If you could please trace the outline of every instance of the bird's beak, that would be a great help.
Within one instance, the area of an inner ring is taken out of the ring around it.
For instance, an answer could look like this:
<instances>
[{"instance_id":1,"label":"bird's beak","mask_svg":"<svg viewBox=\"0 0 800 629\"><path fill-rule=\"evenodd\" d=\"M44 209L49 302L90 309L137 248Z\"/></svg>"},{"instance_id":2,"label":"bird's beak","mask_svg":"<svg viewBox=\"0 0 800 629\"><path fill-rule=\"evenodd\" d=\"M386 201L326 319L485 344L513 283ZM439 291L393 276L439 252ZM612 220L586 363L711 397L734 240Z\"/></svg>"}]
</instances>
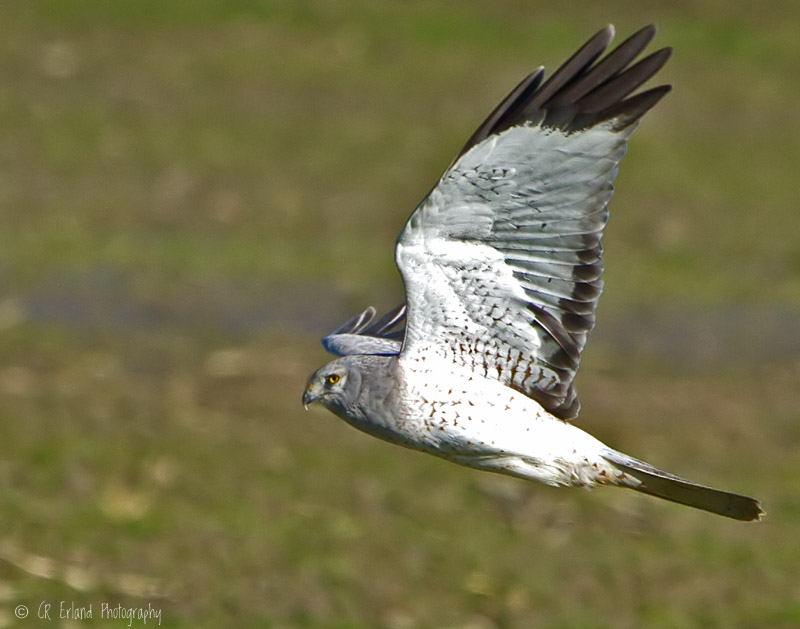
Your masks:
<instances>
[{"instance_id":1,"label":"bird's beak","mask_svg":"<svg viewBox=\"0 0 800 629\"><path fill-rule=\"evenodd\" d=\"M308 406L316 401L317 398L312 391L312 387L313 386L309 385L304 392L302 398L302 402L305 410L308 410Z\"/></svg>"}]
</instances>

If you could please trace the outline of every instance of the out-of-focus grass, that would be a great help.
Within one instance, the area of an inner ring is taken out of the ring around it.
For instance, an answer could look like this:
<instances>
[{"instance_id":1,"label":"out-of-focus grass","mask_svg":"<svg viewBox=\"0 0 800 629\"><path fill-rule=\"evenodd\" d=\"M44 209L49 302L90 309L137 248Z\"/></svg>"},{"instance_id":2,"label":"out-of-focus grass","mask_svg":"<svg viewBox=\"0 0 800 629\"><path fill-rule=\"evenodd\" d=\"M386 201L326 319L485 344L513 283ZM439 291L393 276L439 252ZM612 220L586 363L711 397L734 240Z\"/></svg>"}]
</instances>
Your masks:
<instances>
[{"instance_id":1,"label":"out-of-focus grass","mask_svg":"<svg viewBox=\"0 0 800 629\"><path fill-rule=\"evenodd\" d=\"M299 397L305 377L323 360L316 339L268 328L235 335L191 318L175 327L176 303L221 299L214 287L232 285L240 291L330 285L358 305L401 293L390 249L403 220L485 113L533 65L552 67L594 30L612 20L622 37L649 20L661 24L658 43L677 47L663 76L677 88L643 123L623 164L606 236L607 286L599 315L610 319L629 309L679 303L727 311L753 304L787 308L800 306L800 250L795 192L800 54L795 3L775 2L755 16L746 3L701 2L644 7L635 2L543 7L524 2L480 3L137 1L93 3L53 0L9 4L0 9L0 278L0 416L0 626L12 625L15 605L61 600L163 607L162 626L421 627L791 627L800 624L800 501L796 498L800 361L759 357L691 369L617 354L609 344L588 350L579 383L585 413L580 423L618 448L699 481L760 496L770 516L760 525L743 525L618 491L556 491L463 469L363 437L322 412L301 413ZM91 282L97 275L152 311L147 321L104 316L103 303L35 318L24 307L30 297Z\"/></svg>"},{"instance_id":2,"label":"out-of-focus grass","mask_svg":"<svg viewBox=\"0 0 800 629\"><path fill-rule=\"evenodd\" d=\"M533 64L555 65L593 27L622 13L605 7L573 15L513 3L495 12L464 2L458 11L445 5L248 3L234 8L220 2L111 3L90 13L82 2L27 2L6 10L3 72L9 87L0 101L4 206L11 208L1 241L11 282L61 269L110 265L172 282L184 275L228 274L313 276L364 292L394 276L387 246L409 212L483 114ZM676 45L677 54L663 73L677 88L644 123L622 171L607 243L612 304L669 297L702 300L799 300L797 243L785 237L787 226L795 224L793 168L800 158L792 129L799 89L795 73L800 54L791 22L776 10L754 21L749 11L705 17L700 3L695 13L670 9L642 11L631 4L616 25L623 35L646 20L657 19L663 28L659 43Z\"/></svg>"}]
</instances>

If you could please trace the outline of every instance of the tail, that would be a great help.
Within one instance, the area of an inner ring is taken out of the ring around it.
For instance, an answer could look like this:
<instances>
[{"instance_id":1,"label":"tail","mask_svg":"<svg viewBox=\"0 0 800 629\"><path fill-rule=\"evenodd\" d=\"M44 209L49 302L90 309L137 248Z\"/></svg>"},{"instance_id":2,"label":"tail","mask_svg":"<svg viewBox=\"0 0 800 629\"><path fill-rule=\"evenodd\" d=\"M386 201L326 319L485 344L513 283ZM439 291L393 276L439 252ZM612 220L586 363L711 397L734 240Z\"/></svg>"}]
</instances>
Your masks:
<instances>
[{"instance_id":1,"label":"tail","mask_svg":"<svg viewBox=\"0 0 800 629\"><path fill-rule=\"evenodd\" d=\"M603 457L635 480L627 486L647 494L678 503L742 521L760 520L763 513L758 500L696 484L674 475L659 470L642 461L638 460L616 451L609 449L603 453Z\"/></svg>"}]
</instances>

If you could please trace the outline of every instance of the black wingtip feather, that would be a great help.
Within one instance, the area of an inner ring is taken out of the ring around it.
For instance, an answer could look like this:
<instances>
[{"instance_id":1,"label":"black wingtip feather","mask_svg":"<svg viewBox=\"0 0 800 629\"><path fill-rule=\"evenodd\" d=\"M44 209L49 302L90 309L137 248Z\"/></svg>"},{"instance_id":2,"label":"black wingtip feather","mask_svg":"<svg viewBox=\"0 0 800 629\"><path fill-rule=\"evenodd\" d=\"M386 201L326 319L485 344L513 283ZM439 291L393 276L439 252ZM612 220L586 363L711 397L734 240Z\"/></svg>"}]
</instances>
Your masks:
<instances>
[{"instance_id":1,"label":"black wingtip feather","mask_svg":"<svg viewBox=\"0 0 800 629\"><path fill-rule=\"evenodd\" d=\"M614 38L614 28L610 25L597 32L548 78L543 83L544 73L540 67L514 88L478 128L459 153L456 159L487 138L516 125L541 123L546 126L569 133L586 129L609 120L615 120L614 130L621 130L639 120L670 89L666 84L633 97L627 96L652 77L667 61L671 53L671 48L664 48L631 65L655 36L657 29L653 23L637 31L604 57L600 58Z\"/></svg>"},{"instance_id":2,"label":"black wingtip feather","mask_svg":"<svg viewBox=\"0 0 800 629\"><path fill-rule=\"evenodd\" d=\"M571 102L575 102L613 76L640 54L653 38L658 30L654 24L650 24L635 33L595 65L591 72L576 80L551 100L551 104L556 106Z\"/></svg>"},{"instance_id":3,"label":"black wingtip feather","mask_svg":"<svg viewBox=\"0 0 800 629\"><path fill-rule=\"evenodd\" d=\"M541 87L528 105L532 108L544 108L550 100L558 95L559 91L577 76L581 75L605 50L610 44L614 37L614 29L613 25L608 25L593 36L565 62L551 76Z\"/></svg>"},{"instance_id":4,"label":"black wingtip feather","mask_svg":"<svg viewBox=\"0 0 800 629\"><path fill-rule=\"evenodd\" d=\"M648 111L653 107L672 89L670 85L663 85L638 94L623 101L598 114L598 120L602 121L611 120L615 120L615 128L620 129L630 125L637 121Z\"/></svg>"},{"instance_id":5,"label":"black wingtip feather","mask_svg":"<svg viewBox=\"0 0 800 629\"><path fill-rule=\"evenodd\" d=\"M521 109L526 105L539 86L544 76L544 67L539 67L519 83L495 108L467 141L456 159L487 137L500 132L510 126L513 120L517 119L521 113Z\"/></svg>"},{"instance_id":6,"label":"black wingtip feather","mask_svg":"<svg viewBox=\"0 0 800 629\"><path fill-rule=\"evenodd\" d=\"M629 94L645 82L666 63L672 52L670 48L662 48L641 60L623 72L618 74L579 100L578 105L583 112L590 113L600 112L623 100Z\"/></svg>"}]
</instances>

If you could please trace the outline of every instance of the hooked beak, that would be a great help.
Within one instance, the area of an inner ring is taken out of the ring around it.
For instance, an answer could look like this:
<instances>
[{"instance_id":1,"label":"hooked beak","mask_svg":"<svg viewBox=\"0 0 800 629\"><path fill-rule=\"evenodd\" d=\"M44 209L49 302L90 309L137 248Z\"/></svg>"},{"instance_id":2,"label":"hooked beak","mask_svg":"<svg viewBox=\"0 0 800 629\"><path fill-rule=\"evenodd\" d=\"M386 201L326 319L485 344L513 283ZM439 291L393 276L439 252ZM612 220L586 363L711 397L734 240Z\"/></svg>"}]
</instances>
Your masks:
<instances>
[{"instance_id":1,"label":"hooked beak","mask_svg":"<svg viewBox=\"0 0 800 629\"><path fill-rule=\"evenodd\" d=\"M317 396L312 392L312 387L313 386L309 385L304 392L302 398L302 402L305 410L308 410L308 406L313 403L317 400Z\"/></svg>"}]
</instances>

